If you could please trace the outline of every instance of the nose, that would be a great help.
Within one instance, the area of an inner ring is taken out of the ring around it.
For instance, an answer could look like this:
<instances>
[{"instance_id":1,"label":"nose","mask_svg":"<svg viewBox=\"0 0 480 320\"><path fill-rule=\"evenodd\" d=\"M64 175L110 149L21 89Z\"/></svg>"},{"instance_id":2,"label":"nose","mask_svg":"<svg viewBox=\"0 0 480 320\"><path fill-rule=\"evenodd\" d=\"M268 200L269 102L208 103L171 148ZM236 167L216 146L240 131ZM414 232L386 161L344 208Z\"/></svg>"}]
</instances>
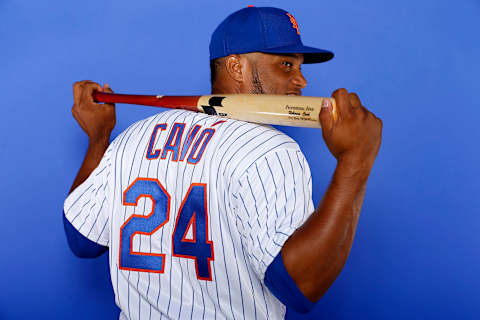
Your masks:
<instances>
[{"instance_id":1,"label":"nose","mask_svg":"<svg viewBox=\"0 0 480 320\"><path fill-rule=\"evenodd\" d=\"M297 87L297 88L302 89L307 86L307 81L300 70L298 70L294 77L292 79L293 84Z\"/></svg>"}]
</instances>

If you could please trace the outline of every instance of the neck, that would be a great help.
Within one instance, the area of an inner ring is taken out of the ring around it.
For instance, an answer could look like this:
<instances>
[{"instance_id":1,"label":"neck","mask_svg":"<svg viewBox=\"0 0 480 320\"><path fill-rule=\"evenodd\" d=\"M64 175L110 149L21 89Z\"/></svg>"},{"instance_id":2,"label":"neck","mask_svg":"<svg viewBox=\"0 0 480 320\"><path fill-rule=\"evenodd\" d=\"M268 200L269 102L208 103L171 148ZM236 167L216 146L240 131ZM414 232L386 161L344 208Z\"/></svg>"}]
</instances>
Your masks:
<instances>
[{"instance_id":1,"label":"neck","mask_svg":"<svg viewBox=\"0 0 480 320\"><path fill-rule=\"evenodd\" d=\"M232 85L227 82L219 81L215 81L215 82L212 86L211 93L214 94L236 94L243 93L238 86L236 86Z\"/></svg>"}]
</instances>

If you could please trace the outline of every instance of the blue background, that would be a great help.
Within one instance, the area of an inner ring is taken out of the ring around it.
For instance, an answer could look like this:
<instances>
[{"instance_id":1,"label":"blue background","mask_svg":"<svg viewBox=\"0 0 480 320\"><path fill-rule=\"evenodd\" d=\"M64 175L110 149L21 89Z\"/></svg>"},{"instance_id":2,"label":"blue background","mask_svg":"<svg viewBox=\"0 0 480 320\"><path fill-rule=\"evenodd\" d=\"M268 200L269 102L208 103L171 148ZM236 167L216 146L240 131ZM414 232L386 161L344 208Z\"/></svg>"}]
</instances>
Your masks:
<instances>
[{"instance_id":1,"label":"blue background","mask_svg":"<svg viewBox=\"0 0 480 320\"><path fill-rule=\"evenodd\" d=\"M304 43L333 50L336 58L325 64L303 66L309 83L304 95L325 96L340 86L358 92L363 103L384 120L383 144L371 176L354 246L343 272L312 313L306 317L288 313L288 319L478 319L480 314L480 255L479 144L480 4L478 0L451 1L441 0L407 1L204 1L20 1L1 0L0 5L0 82L2 119L0 129L0 206L2 216L0 234L0 319L114 319L118 315L109 278L107 255L95 260L81 260L72 255L66 244L61 219L63 201L83 158L88 140L71 115L73 81L85 79L108 82L116 92L147 94L209 94L208 44L211 33L219 22L230 13L247 5L273 5L290 11L298 20ZM297 140L309 160L313 175L314 202L319 203L336 163L324 145L319 130L282 127L284 131ZM115 136L133 122L159 111L153 108L118 105Z\"/></svg>"}]
</instances>

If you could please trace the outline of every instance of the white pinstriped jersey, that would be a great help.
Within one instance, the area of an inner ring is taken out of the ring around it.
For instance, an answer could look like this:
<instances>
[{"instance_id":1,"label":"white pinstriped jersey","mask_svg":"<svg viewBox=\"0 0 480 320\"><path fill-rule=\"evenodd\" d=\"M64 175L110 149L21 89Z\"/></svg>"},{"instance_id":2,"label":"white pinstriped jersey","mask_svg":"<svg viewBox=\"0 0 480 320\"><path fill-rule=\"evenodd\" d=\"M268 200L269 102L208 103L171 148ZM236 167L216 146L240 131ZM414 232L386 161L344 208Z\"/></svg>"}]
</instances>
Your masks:
<instances>
[{"instance_id":1,"label":"white pinstriped jersey","mask_svg":"<svg viewBox=\"0 0 480 320\"><path fill-rule=\"evenodd\" d=\"M66 217L81 233L91 240L109 247L111 278L117 304L122 309L121 319L280 319L285 317L285 308L263 284L264 273L287 239L306 219L314 209L311 194L311 176L308 164L297 144L290 138L272 127L210 116L179 110L170 110L133 124L112 142L99 165L85 182L69 195L64 206Z\"/></svg>"}]
</instances>

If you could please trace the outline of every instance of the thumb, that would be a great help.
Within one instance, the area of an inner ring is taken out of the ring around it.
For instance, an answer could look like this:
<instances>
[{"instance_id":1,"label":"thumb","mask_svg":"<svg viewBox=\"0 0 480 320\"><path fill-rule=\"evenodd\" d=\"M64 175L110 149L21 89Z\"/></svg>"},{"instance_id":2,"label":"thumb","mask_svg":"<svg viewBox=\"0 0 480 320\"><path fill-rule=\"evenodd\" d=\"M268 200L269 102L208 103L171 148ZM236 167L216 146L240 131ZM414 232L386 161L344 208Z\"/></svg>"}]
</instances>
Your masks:
<instances>
[{"instance_id":1,"label":"thumb","mask_svg":"<svg viewBox=\"0 0 480 320\"><path fill-rule=\"evenodd\" d=\"M329 132L333 127L334 122L333 105L330 99L329 98L325 98L322 102L321 109L319 116L321 126L324 133Z\"/></svg>"},{"instance_id":2,"label":"thumb","mask_svg":"<svg viewBox=\"0 0 480 320\"><path fill-rule=\"evenodd\" d=\"M112 93L114 93L109 84L107 83L106 82L103 86L103 92ZM115 107L115 104L113 103L106 103L104 104L110 106Z\"/></svg>"},{"instance_id":3,"label":"thumb","mask_svg":"<svg viewBox=\"0 0 480 320\"><path fill-rule=\"evenodd\" d=\"M106 84L103 85L103 90L104 92L113 93L113 91L110 86L110 85L106 83Z\"/></svg>"}]
</instances>

